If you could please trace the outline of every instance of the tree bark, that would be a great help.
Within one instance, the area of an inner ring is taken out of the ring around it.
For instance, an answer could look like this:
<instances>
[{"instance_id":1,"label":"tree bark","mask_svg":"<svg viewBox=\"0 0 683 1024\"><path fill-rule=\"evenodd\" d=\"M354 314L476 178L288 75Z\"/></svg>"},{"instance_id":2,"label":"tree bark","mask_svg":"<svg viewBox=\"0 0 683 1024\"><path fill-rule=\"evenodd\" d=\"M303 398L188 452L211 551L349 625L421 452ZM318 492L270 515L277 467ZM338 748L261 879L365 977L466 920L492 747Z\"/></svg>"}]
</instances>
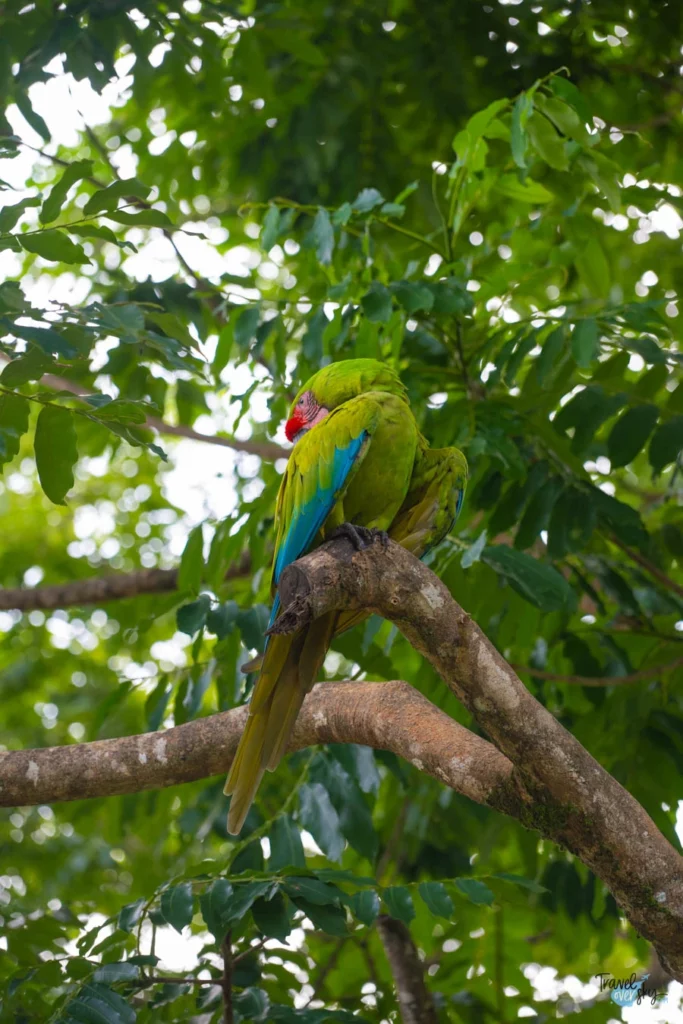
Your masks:
<instances>
[{"instance_id":1,"label":"tree bark","mask_svg":"<svg viewBox=\"0 0 683 1024\"><path fill-rule=\"evenodd\" d=\"M102 577L94 577L36 588L0 589L0 611L17 609L23 612L36 609L45 610L102 603L134 597L141 594L171 592L177 589L178 569L146 569L124 574L114 574ZM226 579L236 578L248 574L250 567L250 557L245 551L235 564L227 570Z\"/></svg>"},{"instance_id":2,"label":"tree bark","mask_svg":"<svg viewBox=\"0 0 683 1024\"><path fill-rule=\"evenodd\" d=\"M378 543L358 553L345 537L322 546L282 571L279 588L283 611L270 632L289 633L333 609L367 608L395 623L416 650L424 655L498 748L514 765L513 773L488 796L493 805L507 811L507 798L513 798L515 815L522 800L522 821L578 856L606 884L633 926L654 944L665 968L678 979L683 979L683 859L660 832L642 807L527 690L515 672L432 572L403 548L391 541L387 549Z\"/></svg>"},{"instance_id":3,"label":"tree bark","mask_svg":"<svg viewBox=\"0 0 683 1024\"><path fill-rule=\"evenodd\" d=\"M393 978L403 1024L438 1024L438 1020L433 1002L425 983L423 967L409 930L402 922L387 915L380 915L377 920L377 929L384 948Z\"/></svg>"}]
</instances>

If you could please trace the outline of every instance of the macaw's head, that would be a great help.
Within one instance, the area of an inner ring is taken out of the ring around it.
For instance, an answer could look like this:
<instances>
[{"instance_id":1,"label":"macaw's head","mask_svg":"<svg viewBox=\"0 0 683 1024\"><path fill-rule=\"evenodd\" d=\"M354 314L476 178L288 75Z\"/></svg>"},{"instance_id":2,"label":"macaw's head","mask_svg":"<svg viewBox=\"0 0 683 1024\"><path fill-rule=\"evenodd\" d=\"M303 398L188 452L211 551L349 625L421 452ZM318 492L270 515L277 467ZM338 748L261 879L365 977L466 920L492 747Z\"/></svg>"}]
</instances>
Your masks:
<instances>
[{"instance_id":1,"label":"macaw's head","mask_svg":"<svg viewBox=\"0 0 683 1024\"><path fill-rule=\"evenodd\" d=\"M320 370L303 385L292 404L289 417L285 426L285 433L290 442L295 443L302 435L324 419L334 409L353 398L371 391L388 392L407 401L406 390L396 373L387 365L372 359L352 359L333 363Z\"/></svg>"}]
</instances>

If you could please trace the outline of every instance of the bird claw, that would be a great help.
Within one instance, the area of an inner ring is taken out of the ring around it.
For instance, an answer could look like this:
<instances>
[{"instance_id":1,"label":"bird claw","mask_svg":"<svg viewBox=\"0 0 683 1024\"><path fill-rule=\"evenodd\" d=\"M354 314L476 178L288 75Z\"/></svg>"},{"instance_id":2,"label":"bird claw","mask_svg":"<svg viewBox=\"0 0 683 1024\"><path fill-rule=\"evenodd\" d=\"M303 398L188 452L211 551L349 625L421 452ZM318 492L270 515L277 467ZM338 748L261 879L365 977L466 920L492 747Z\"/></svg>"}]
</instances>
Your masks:
<instances>
[{"instance_id":1,"label":"bird claw","mask_svg":"<svg viewBox=\"0 0 683 1024\"><path fill-rule=\"evenodd\" d=\"M389 536L386 531L375 528L371 528L360 526L347 522L342 524L331 533L330 539L335 539L341 537L346 537L351 543L356 551L360 551L370 546L374 543L379 540L384 548L388 548Z\"/></svg>"}]
</instances>

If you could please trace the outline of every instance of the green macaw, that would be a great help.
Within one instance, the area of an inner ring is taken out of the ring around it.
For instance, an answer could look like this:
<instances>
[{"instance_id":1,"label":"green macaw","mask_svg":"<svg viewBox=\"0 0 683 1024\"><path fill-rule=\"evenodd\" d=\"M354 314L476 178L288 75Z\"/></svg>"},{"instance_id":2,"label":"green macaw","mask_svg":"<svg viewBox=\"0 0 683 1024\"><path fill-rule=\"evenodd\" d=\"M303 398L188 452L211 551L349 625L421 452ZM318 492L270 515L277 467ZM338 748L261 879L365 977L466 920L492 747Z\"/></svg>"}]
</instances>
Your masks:
<instances>
[{"instance_id":1,"label":"green macaw","mask_svg":"<svg viewBox=\"0 0 683 1024\"><path fill-rule=\"evenodd\" d=\"M465 456L456 448L432 450L422 436L408 402L405 387L391 368L370 358L334 362L311 377L295 397L285 429L288 440L294 443L278 494L275 517L276 533L272 578L273 606L270 624L278 617L280 605L276 586L285 567L336 533L343 532L360 548L379 535L387 535L420 558L441 541L453 525L461 506L468 477ZM228 819L228 832L239 833L265 770L275 770L283 755L305 696L315 682L333 636L366 618L366 611L330 612L294 635L270 635L263 656L249 667L261 669L250 701L249 716L224 788L232 797Z\"/></svg>"}]
</instances>

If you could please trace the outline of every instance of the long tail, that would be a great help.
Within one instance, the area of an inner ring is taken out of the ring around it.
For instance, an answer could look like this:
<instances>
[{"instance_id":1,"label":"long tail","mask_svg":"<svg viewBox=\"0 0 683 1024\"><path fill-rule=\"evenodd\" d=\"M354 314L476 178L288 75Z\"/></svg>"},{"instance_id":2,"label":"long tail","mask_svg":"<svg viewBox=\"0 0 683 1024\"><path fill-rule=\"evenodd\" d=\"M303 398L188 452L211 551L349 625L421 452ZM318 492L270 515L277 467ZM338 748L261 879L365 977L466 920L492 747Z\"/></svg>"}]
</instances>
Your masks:
<instances>
[{"instance_id":1,"label":"long tail","mask_svg":"<svg viewBox=\"0 0 683 1024\"><path fill-rule=\"evenodd\" d=\"M226 795L232 794L227 826L229 832L236 835L240 832L265 770L275 770L285 751L304 698L313 685L324 660L334 627L335 612L322 617L294 636L272 636L269 640L251 700L248 719L224 788Z\"/></svg>"}]
</instances>

